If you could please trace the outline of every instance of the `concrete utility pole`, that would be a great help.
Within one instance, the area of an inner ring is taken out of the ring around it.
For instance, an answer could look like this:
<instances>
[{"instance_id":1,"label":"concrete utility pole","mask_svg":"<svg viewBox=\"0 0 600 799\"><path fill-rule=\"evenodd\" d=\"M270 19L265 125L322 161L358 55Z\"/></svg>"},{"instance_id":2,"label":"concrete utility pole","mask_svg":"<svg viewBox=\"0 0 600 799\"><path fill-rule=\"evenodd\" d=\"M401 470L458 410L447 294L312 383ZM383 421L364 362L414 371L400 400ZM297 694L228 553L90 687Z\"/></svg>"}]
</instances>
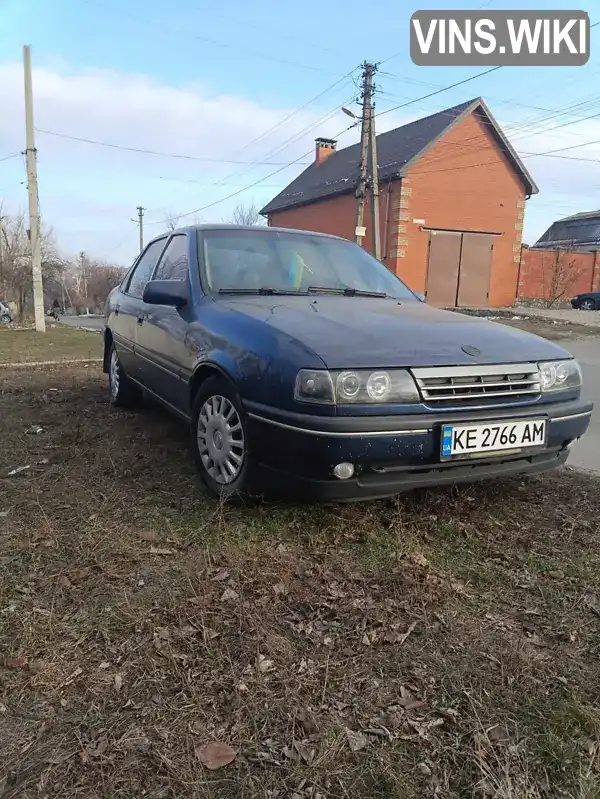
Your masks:
<instances>
[{"instance_id":1,"label":"concrete utility pole","mask_svg":"<svg viewBox=\"0 0 600 799\"><path fill-rule=\"evenodd\" d=\"M364 218L364 209L366 192L368 168L369 134L371 119L371 111L373 91L373 77L375 70L375 65L365 62L363 66L361 143L359 174L359 178L355 194L357 200L355 234L357 243L362 247L365 235Z\"/></svg>"},{"instance_id":2,"label":"concrete utility pole","mask_svg":"<svg viewBox=\"0 0 600 799\"><path fill-rule=\"evenodd\" d=\"M3 240L3 225L4 217L0 215L0 291L1 289L0 299L7 300L6 293L6 282L4 273Z\"/></svg>"},{"instance_id":3,"label":"concrete utility pole","mask_svg":"<svg viewBox=\"0 0 600 799\"><path fill-rule=\"evenodd\" d=\"M89 314L88 297L87 274L86 254L82 251L80 254L80 292L82 289L82 295L86 302L86 313Z\"/></svg>"},{"instance_id":4,"label":"concrete utility pole","mask_svg":"<svg viewBox=\"0 0 600 799\"><path fill-rule=\"evenodd\" d=\"M372 102L370 108L369 133L370 146L369 159L369 170L371 181L371 210L372 232L373 254L376 259L381 260L381 238L380 219L378 170L374 104Z\"/></svg>"},{"instance_id":5,"label":"concrete utility pole","mask_svg":"<svg viewBox=\"0 0 600 799\"><path fill-rule=\"evenodd\" d=\"M43 286L41 264L41 242L39 208L35 141L34 133L33 98L31 70L31 56L30 47L25 45L23 49L24 70L25 106L26 130L26 155L28 186L29 212L29 234L31 249L34 305L36 332L46 332L45 320Z\"/></svg>"},{"instance_id":6,"label":"concrete utility pole","mask_svg":"<svg viewBox=\"0 0 600 799\"><path fill-rule=\"evenodd\" d=\"M137 208L138 216L139 236L139 240L140 254L144 249L143 226L143 215L145 210L142 206L138 206Z\"/></svg>"}]
</instances>

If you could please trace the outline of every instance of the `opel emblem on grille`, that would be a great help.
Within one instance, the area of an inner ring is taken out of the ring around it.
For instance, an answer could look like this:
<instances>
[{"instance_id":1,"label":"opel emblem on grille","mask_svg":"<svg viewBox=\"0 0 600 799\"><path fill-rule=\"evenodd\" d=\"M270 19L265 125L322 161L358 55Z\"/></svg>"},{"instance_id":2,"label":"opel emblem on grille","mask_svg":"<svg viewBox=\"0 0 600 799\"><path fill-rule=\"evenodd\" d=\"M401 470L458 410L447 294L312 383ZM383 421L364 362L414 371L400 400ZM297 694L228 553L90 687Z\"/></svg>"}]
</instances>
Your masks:
<instances>
[{"instance_id":1,"label":"opel emblem on grille","mask_svg":"<svg viewBox=\"0 0 600 799\"><path fill-rule=\"evenodd\" d=\"M466 354L474 357L479 355L481 351L476 347L471 345L464 345L462 346L461 347L462 351Z\"/></svg>"}]
</instances>

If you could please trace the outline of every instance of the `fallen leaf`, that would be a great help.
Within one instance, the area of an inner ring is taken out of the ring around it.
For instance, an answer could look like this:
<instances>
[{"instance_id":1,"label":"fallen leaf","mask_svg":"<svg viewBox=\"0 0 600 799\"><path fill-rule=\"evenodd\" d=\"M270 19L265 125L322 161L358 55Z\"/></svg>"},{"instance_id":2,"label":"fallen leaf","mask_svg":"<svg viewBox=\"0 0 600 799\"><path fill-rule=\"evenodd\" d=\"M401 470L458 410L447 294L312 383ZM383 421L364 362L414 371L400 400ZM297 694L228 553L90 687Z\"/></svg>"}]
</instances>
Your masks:
<instances>
[{"instance_id":1,"label":"fallen leaf","mask_svg":"<svg viewBox=\"0 0 600 799\"><path fill-rule=\"evenodd\" d=\"M0 511L0 518L4 518L8 517L9 513L8 509L7 511Z\"/></svg>"},{"instance_id":2,"label":"fallen leaf","mask_svg":"<svg viewBox=\"0 0 600 799\"><path fill-rule=\"evenodd\" d=\"M230 588L226 588L223 593L221 597L221 601L234 601L239 599L239 595L234 589Z\"/></svg>"},{"instance_id":3,"label":"fallen leaf","mask_svg":"<svg viewBox=\"0 0 600 799\"><path fill-rule=\"evenodd\" d=\"M273 590L276 595L287 595L289 592L289 588L284 582L280 582L273 585Z\"/></svg>"},{"instance_id":4,"label":"fallen leaf","mask_svg":"<svg viewBox=\"0 0 600 799\"><path fill-rule=\"evenodd\" d=\"M139 536L141 540L148 542L156 542L160 539L157 534L151 531L142 531Z\"/></svg>"},{"instance_id":5,"label":"fallen leaf","mask_svg":"<svg viewBox=\"0 0 600 799\"><path fill-rule=\"evenodd\" d=\"M159 555L163 555L167 556L175 554L175 551L171 549L151 546L150 551L151 554Z\"/></svg>"},{"instance_id":6,"label":"fallen leaf","mask_svg":"<svg viewBox=\"0 0 600 799\"><path fill-rule=\"evenodd\" d=\"M417 763L417 768L420 772L422 774L427 777L431 777L432 773L431 769L426 763L422 762L418 764Z\"/></svg>"},{"instance_id":7,"label":"fallen leaf","mask_svg":"<svg viewBox=\"0 0 600 799\"><path fill-rule=\"evenodd\" d=\"M345 728L345 731L349 746L352 752L357 752L365 748L368 744L368 740L366 736L359 732L354 731L348 728Z\"/></svg>"},{"instance_id":8,"label":"fallen leaf","mask_svg":"<svg viewBox=\"0 0 600 799\"><path fill-rule=\"evenodd\" d=\"M2 661L2 665L6 668L11 669L20 669L28 667L28 659L24 657L19 657L15 658L9 658Z\"/></svg>"},{"instance_id":9,"label":"fallen leaf","mask_svg":"<svg viewBox=\"0 0 600 799\"><path fill-rule=\"evenodd\" d=\"M204 766L210 770L217 770L233 762L237 755L237 751L227 744L219 742L213 742L206 745L195 747L195 753L197 758Z\"/></svg>"},{"instance_id":10,"label":"fallen leaf","mask_svg":"<svg viewBox=\"0 0 600 799\"><path fill-rule=\"evenodd\" d=\"M274 664L273 660L267 659L264 655L260 654L258 656L258 669L261 673L265 673L272 670L274 668Z\"/></svg>"},{"instance_id":11,"label":"fallen leaf","mask_svg":"<svg viewBox=\"0 0 600 799\"><path fill-rule=\"evenodd\" d=\"M212 577L212 581L221 582L226 580L229 578L230 574L229 570L222 568Z\"/></svg>"},{"instance_id":12,"label":"fallen leaf","mask_svg":"<svg viewBox=\"0 0 600 799\"><path fill-rule=\"evenodd\" d=\"M120 673L116 673L114 678L114 682L116 691L118 692L121 690L123 681L122 675Z\"/></svg>"},{"instance_id":13,"label":"fallen leaf","mask_svg":"<svg viewBox=\"0 0 600 799\"><path fill-rule=\"evenodd\" d=\"M71 581L67 575L62 575L59 579L59 584L63 587L68 588L72 587L72 585Z\"/></svg>"}]
</instances>

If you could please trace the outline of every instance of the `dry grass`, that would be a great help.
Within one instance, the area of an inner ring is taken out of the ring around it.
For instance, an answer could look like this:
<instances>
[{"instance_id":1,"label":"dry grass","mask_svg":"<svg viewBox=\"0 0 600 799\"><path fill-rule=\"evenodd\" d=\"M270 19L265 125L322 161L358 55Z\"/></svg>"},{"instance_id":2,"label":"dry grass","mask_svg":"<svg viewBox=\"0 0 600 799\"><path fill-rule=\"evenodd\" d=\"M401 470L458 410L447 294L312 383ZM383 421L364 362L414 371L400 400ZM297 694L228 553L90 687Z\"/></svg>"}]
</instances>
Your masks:
<instances>
[{"instance_id":1,"label":"dry grass","mask_svg":"<svg viewBox=\"0 0 600 799\"><path fill-rule=\"evenodd\" d=\"M186 444L186 429L159 411L110 411L100 369L81 368L0 372L0 414L3 424L0 471L0 781L1 799L44 797L213 797L221 799L464 797L591 799L600 795L600 536L598 528L600 481L567 470L530 480L501 481L462 489L424 492L397 501L316 509L274 505L238 509L209 500L202 494ZM199 760L202 746L214 740L230 744L238 755L232 764L211 772ZM25 464L32 468L10 478L7 472Z\"/></svg>"},{"instance_id":2,"label":"dry grass","mask_svg":"<svg viewBox=\"0 0 600 799\"><path fill-rule=\"evenodd\" d=\"M84 331L58 324L52 325L47 320L47 328L46 333L38 333L32 329L23 329L0 326L0 364L27 362L82 360L102 357L102 339L100 335Z\"/></svg>"}]
</instances>

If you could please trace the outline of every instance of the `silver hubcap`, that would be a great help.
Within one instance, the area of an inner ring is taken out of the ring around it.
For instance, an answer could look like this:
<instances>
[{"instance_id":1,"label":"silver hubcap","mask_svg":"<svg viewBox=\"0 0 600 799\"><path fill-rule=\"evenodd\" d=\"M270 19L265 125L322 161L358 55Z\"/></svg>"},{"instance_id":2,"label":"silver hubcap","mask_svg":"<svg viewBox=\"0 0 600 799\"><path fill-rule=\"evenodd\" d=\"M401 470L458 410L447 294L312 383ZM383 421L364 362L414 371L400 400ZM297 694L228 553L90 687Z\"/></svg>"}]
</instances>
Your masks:
<instances>
[{"instance_id":1,"label":"silver hubcap","mask_svg":"<svg viewBox=\"0 0 600 799\"><path fill-rule=\"evenodd\" d=\"M229 484L236 479L243 465L244 453L244 436L240 417L235 407L226 397L215 395L206 400L200 411L197 428L197 438L200 457L205 468L211 478L221 485Z\"/></svg>"},{"instance_id":2,"label":"silver hubcap","mask_svg":"<svg viewBox=\"0 0 600 799\"><path fill-rule=\"evenodd\" d=\"M114 348L111 355L109 380L111 394L114 399L118 397L120 382L120 374L118 357L116 351Z\"/></svg>"},{"instance_id":3,"label":"silver hubcap","mask_svg":"<svg viewBox=\"0 0 600 799\"><path fill-rule=\"evenodd\" d=\"M582 302L582 309L587 310L591 310L593 307L592 303L589 301L586 301Z\"/></svg>"}]
</instances>

